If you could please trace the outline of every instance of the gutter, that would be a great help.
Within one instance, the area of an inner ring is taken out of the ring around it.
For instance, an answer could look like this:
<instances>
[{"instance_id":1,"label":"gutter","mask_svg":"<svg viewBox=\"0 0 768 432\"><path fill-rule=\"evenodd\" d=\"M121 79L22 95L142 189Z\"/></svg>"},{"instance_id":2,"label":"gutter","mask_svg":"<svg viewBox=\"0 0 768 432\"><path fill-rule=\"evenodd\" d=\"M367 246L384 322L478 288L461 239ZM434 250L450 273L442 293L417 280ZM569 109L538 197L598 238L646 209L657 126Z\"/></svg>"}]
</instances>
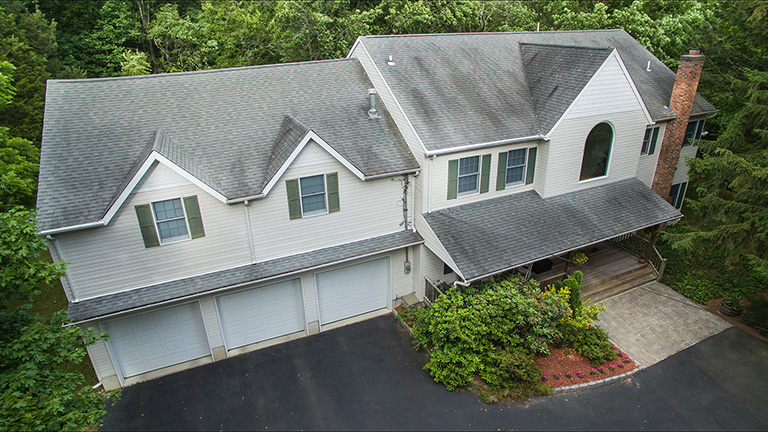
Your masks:
<instances>
[{"instance_id":1,"label":"gutter","mask_svg":"<svg viewBox=\"0 0 768 432\"><path fill-rule=\"evenodd\" d=\"M95 227L106 226L106 223L103 220L77 225L40 231L37 235L40 236L44 236L61 233L84 229L93 228Z\"/></svg>"},{"instance_id":2,"label":"gutter","mask_svg":"<svg viewBox=\"0 0 768 432\"><path fill-rule=\"evenodd\" d=\"M542 134L538 134L530 136L508 139L494 141L482 143L471 144L467 145L435 150L428 150L425 152L425 156L434 156L464 151L484 148L516 143L536 140L547 141L551 140Z\"/></svg>"},{"instance_id":3,"label":"gutter","mask_svg":"<svg viewBox=\"0 0 768 432\"><path fill-rule=\"evenodd\" d=\"M415 168L417 169L412 169L406 170L387 173L369 176L364 177L363 181L373 180L383 178L396 176L401 175L412 174L416 175L420 172L420 168Z\"/></svg>"}]
</instances>

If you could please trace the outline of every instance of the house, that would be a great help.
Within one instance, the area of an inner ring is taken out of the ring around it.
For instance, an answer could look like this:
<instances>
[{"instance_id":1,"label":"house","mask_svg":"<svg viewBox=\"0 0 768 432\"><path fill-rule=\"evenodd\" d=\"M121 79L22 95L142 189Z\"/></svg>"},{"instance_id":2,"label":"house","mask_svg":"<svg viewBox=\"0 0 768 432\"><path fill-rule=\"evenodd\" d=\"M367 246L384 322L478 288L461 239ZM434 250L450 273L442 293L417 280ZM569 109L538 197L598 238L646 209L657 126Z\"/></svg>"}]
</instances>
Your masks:
<instances>
[{"instance_id":1,"label":"house","mask_svg":"<svg viewBox=\"0 0 768 432\"><path fill-rule=\"evenodd\" d=\"M600 31L359 37L347 59L136 77L48 81L38 197L38 222L54 259L70 262L63 283L74 325L98 328L111 336L87 349L104 388L115 388L385 313L406 297L422 299L426 281L466 284L617 236L678 219L685 188L684 156L695 155L695 146L682 147L681 139L700 137L704 119L716 110L694 92L704 56L689 54L676 75L622 30Z\"/></svg>"}]
</instances>

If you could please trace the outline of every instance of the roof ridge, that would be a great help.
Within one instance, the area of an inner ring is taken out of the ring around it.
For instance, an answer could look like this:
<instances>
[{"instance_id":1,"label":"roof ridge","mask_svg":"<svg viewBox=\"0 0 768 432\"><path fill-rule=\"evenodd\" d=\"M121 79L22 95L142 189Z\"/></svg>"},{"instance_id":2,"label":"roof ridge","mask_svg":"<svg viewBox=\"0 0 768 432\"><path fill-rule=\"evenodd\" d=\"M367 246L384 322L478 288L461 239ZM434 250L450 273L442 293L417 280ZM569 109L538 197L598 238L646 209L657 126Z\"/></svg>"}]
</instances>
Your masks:
<instances>
[{"instance_id":1,"label":"roof ridge","mask_svg":"<svg viewBox=\"0 0 768 432\"><path fill-rule=\"evenodd\" d=\"M203 70L163 73L146 75L130 76L105 77L70 79L54 79L48 80L48 85L60 83L77 83L92 82L133 80L150 79L158 79L168 77L174 77L188 75L197 75L214 73L229 72L253 69L262 69L279 67L300 66L350 61L356 62L357 58L341 58L337 59L329 59L282 63L246 66L216 69L207 69Z\"/></svg>"},{"instance_id":2,"label":"roof ridge","mask_svg":"<svg viewBox=\"0 0 768 432\"><path fill-rule=\"evenodd\" d=\"M519 45L543 46L548 47L569 48L578 49L603 50L610 50L614 48L610 46L600 47L593 47L581 45L558 44L554 43L546 43L524 42L518 42Z\"/></svg>"},{"instance_id":3,"label":"roof ridge","mask_svg":"<svg viewBox=\"0 0 768 432\"><path fill-rule=\"evenodd\" d=\"M408 34L376 35L365 35L360 37L367 38L386 38L409 37L417 37L432 36L436 37L445 36L452 36L493 35L503 35L526 34L547 33L545 34L560 33L584 33L625 31L619 28L615 28L613 29L601 29L579 30L562 30L540 31L527 31L505 32L466 32L444 33L430 33Z\"/></svg>"}]
</instances>

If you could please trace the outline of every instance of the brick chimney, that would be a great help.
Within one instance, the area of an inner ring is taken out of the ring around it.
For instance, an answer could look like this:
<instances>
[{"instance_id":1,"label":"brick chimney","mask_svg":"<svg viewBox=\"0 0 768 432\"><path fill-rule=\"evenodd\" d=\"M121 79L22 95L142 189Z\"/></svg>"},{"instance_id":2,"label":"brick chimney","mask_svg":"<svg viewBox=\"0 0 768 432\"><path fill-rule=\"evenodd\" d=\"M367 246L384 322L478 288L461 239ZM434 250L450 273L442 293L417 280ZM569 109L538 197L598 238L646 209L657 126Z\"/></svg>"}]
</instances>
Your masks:
<instances>
[{"instance_id":1,"label":"brick chimney","mask_svg":"<svg viewBox=\"0 0 768 432\"><path fill-rule=\"evenodd\" d=\"M690 117L693 103L696 93L705 58L698 49L691 49L688 55L681 56L670 100L670 109L676 114L676 118L668 122L666 128L659 153L659 157L652 185L652 189L664 199L668 201L673 178L678 162L686 130Z\"/></svg>"}]
</instances>

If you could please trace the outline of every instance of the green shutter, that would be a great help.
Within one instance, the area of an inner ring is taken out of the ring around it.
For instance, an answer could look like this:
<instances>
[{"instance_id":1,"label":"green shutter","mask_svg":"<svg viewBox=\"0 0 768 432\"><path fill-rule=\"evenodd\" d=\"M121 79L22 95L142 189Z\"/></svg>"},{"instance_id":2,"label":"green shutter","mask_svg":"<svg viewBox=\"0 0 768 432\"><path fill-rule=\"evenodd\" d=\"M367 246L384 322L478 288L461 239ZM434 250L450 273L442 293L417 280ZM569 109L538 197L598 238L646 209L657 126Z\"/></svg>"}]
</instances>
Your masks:
<instances>
[{"instance_id":1,"label":"green shutter","mask_svg":"<svg viewBox=\"0 0 768 432\"><path fill-rule=\"evenodd\" d=\"M653 134L651 140L650 147L648 153L649 155L654 154L658 137L659 131L660 128L656 127L655 129L654 127Z\"/></svg>"},{"instance_id":2,"label":"green shutter","mask_svg":"<svg viewBox=\"0 0 768 432\"><path fill-rule=\"evenodd\" d=\"M338 186L338 176L336 172L332 173L326 174L326 184L328 196L328 212L338 212L340 208Z\"/></svg>"},{"instance_id":3,"label":"green shutter","mask_svg":"<svg viewBox=\"0 0 768 432\"><path fill-rule=\"evenodd\" d=\"M489 191L490 170L491 166L491 154L487 154L482 156L481 174L480 181L481 179L480 188L480 193L485 193Z\"/></svg>"},{"instance_id":4,"label":"green shutter","mask_svg":"<svg viewBox=\"0 0 768 432\"><path fill-rule=\"evenodd\" d=\"M449 160L448 177L448 187L447 198L448 200L457 198L458 178L458 170L459 162L457 158L453 160Z\"/></svg>"},{"instance_id":5,"label":"green shutter","mask_svg":"<svg viewBox=\"0 0 768 432\"><path fill-rule=\"evenodd\" d=\"M298 179L292 179L290 180L286 180L286 186L290 219L299 219L302 217L301 210L299 187Z\"/></svg>"},{"instance_id":6,"label":"green shutter","mask_svg":"<svg viewBox=\"0 0 768 432\"><path fill-rule=\"evenodd\" d=\"M533 183L534 179L536 159L537 150L536 146L528 149L528 157L526 178L525 185Z\"/></svg>"},{"instance_id":7,"label":"green shutter","mask_svg":"<svg viewBox=\"0 0 768 432\"><path fill-rule=\"evenodd\" d=\"M197 196L189 196L183 198L185 209L191 237L193 239L204 237L205 233L201 215Z\"/></svg>"},{"instance_id":8,"label":"green shutter","mask_svg":"<svg viewBox=\"0 0 768 432\"><path fill-rule=\"evenodd\" d=\"M508 152L499 153L497 172L497 178L496 191L504 190L506 185L506 176L507 162Z\"/></svg>"},{"instance_id":9,"label":"green shutter","mask_svg":"<svg viewBox=\"0 0 768 432\"><path fill-rule=\"evenodd\" d=\"M135 206L135 209L144 243L146 248L158 246L160 245L151 211L149 204Z\"/></svg>"}]
</instances>

